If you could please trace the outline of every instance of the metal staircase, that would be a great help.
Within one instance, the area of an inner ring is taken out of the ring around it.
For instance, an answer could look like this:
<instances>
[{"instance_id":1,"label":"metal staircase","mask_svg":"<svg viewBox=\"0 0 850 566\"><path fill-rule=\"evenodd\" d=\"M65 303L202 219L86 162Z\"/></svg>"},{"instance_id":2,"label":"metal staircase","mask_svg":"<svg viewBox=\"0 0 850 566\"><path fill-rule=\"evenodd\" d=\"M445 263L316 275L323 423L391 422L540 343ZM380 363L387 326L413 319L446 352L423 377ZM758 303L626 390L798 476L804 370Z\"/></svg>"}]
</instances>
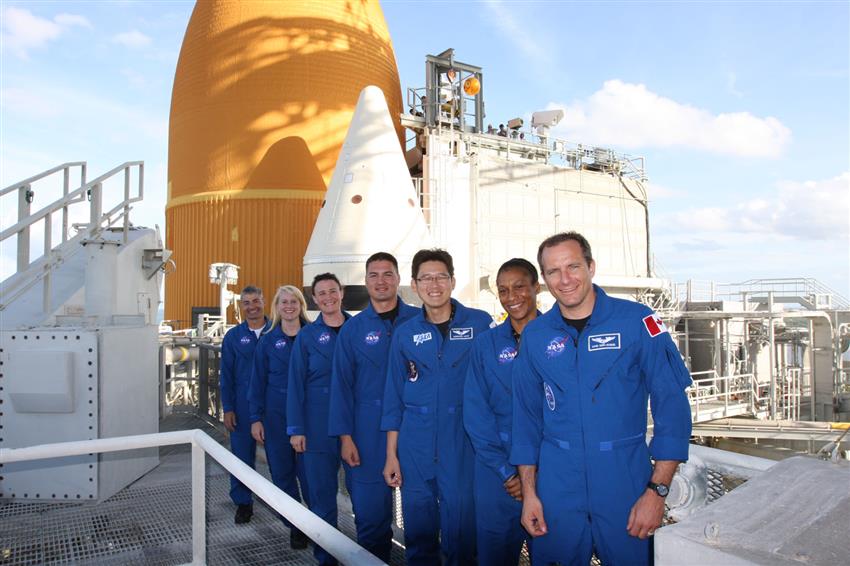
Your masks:
<instances>
[{"instance_id":1,"label":"metal staircase","mask_svg":"<svg viewBox=\"0 0 850 566\"><path fill-rule=\"evenodd\" d=\"M86 241L95 239L108 230L120 230L123 244L131 238L129 214L133 204L143 199L144 165L141 161L125 162L91 181L86 180L87 162L71 162L62 164L3 188L0 192L0 203L8 207L13 196L17 192L17 222L0 231L0 245L16 237L16 260L14 274L2 274L5 278L0 286L0 313L8 314L9 307L24 296L30 297L34 287L40 283L42 288L40 310L46 318L61 302L63 294L54 288L55 277L61 266L71 264ZM35 212L31 211L36 195L36 183L39 193L53 191L61 178L61 195ZM32 236L43 243L40 254L34 250L31 241ZM80 178L78 188L71 190L71 176ZM110 207L105 213L104 206Z\"/></svg>"}]
</instances>

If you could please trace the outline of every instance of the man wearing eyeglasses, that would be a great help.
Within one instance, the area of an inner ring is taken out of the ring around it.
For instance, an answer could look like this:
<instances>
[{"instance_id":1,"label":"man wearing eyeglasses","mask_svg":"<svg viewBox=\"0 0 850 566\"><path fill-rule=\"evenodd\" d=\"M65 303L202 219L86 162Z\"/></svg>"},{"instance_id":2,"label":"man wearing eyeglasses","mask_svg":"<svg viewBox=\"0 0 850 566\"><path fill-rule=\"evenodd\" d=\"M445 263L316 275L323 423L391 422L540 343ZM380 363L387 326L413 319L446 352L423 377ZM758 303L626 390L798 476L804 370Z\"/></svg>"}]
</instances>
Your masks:
<instances>
[{"instance_id":1,"label":"man wearing eyeglasses","mask_svg":"<svg viewBox=\"0 0 850 566\"><path fill-rule=\"evenodd\" d=\"M457 565L474 563L476 531L472 490L473 466L473 449L464 430L462 410L464 384L473 340L489 328L492 319L486 312L466 307L450 297L455 285L452 256L444 250L430 249L417 251L412 262L412 286L423 303L422 311L397 329L392 341L384 397L382 429L387 431L387 448L384 478L388 486L401 488L407 564L412 566L440 564Z\"/></svg>"},{"instance_id":2,"label":"man wearing eyeglasses","mask_svg":"<svg viewBox=\"0 0 850 566\"><path fill-rule=\"evenodd\" d=\"M400 277L396 258L387 252L378 252L367 258L365 282L370 301L368 307L342 326L334 355L330 397L329 435L340 437L341 457L350 467L352 508L354 512L358 543L383 561L389 563L392 546L392 489L384 482L382 474L386 452L386 435L381 431L382 405L388 357L392 336L400 325L417 314L418 309L404 303L398 296Z\"/></svg>"}]
</instances>

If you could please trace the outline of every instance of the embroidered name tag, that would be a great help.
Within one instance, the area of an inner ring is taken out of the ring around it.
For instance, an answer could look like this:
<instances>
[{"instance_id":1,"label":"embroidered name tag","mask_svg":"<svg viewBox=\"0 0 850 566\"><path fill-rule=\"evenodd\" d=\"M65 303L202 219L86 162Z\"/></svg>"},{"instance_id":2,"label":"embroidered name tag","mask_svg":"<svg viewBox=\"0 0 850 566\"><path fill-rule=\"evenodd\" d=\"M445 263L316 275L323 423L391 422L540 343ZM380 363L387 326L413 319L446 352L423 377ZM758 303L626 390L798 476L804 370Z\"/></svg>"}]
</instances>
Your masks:
<instances>
[{"instance_id":1,"label":"embroidered name tag","mask_svg":"<svg viewBox=\"0 0 850 566\"><path fill-rule=\"evenodd\" d=\"M473 327L468 327L466 328L450 328L449 340L473 340Z\"/></svg>"},{"instance_id":2,"label":"embroidered name tag","mask_svg":"<svg viewBox=\"0 0 850 566\"><path fill-rule=\"evenodd\" d=\"M609 333L607 334L592 335L588 337L588 351L619 349L621 348L620 333Z\"/></svg>"}]
</instances>

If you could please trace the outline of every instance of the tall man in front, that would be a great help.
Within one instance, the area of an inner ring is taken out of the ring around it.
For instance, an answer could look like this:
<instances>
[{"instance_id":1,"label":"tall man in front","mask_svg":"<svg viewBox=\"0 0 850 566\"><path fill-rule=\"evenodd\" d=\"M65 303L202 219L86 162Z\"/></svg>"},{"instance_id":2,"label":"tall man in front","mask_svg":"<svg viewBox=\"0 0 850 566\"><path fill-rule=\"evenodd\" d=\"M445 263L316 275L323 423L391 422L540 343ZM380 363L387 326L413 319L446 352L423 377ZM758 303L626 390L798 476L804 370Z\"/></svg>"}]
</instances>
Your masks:
<instances>
[{"instance_id":1,"label":"tall man in front","mask_svg":"<svg viewBox=\"0 0 850 566\"><path fill-rule=\"evenodd\" d=\"M256 442L251 434L251 423L248 396L248 391L253 370L253 355L260 335L266 327L267 322L264 313L264 300L262 290L250 285L242 289L239 304L245 321L232 328L226 333L222 343L220 377L221 400L224 413L224 425L230 433L231 451L242 461L254 469L256 453ZM253 514L252 492L234 476L231 475L230 497L237 506L234 523L241 524L249 522Z\"/></svg>"},{"instance_id":2,"label":"tall man in front","mask_svg":"<svg viewBox=\"0 0 850 566\"><path fill-rule=\"evenodd\" d=\"M591 282L596 268L587 239L575 232L556 234L539 245L538 259L545 282L558 303L526 328L513 376L514 396L512 462L519 467L523 491L522 524L535 539L534 564L587 565L594 550L604 564L651 564L653 555L649 538L661 524L666 493L679 462L686 461L692 422L685 390L691 379L664 324L646 305L611 297ZM648 399L651 403L654 426L653 438L648 448L645 442Z\"/></svg>"},{"instance_id":3,"label":"tall man in front","mask_svg":"<svg viewBox=\"0 0 850 566\"><path fill-rule=\"evenodd\" d=\"M387 363L391 339L397 327L418 313L418 309L404 303L398 296L400 277L396 258L389 253L379 252L367 258L365 283L370 300L368 307L342 327L334 355L330 395L329 436L340 436L341 458L350 466L351 484L351 497L357 531L357 543L388 564L392 547L392 489L385 482L382 475L386 454L386 434L381 431L382 403L387 370Z\"/></svg>"},{"instance_id":4,"label":"tall man in front","mask_svg":"<svg viewBox=\"0 0 850 566\"><path fill-rule=\"evenodd\" d=\"M423 303L423 308L411 319L398 328L392 340L383 407L382 429L387 431L387 446L384 478L389 486L401 488L407 562L408 566L441 564L441 554L445 565L465 565L475 562L475 522L472 490L473 468L472 448L463 426L463 392L473 340L489 328L492 318L484 311L468 308L450 297L455 283L452 257L444 250L434 249L417 251L412 262L412 285Z\"/></svg>"}]
</instances>

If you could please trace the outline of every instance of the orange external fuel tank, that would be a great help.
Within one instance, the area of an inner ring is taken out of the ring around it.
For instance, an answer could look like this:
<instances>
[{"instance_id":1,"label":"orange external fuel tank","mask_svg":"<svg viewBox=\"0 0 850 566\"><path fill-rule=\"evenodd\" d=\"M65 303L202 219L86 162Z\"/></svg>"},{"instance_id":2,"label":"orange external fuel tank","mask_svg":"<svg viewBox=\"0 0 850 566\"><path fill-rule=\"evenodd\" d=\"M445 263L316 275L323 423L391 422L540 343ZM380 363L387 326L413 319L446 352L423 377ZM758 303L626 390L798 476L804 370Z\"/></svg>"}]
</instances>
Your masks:
<instances>
[{"instance_id":1,"label":"orange external fuel tank","mask_svg":"<svg viewBox=\"0 0 850 566\"><path fill-rule=\"evenodd\" d=\"M179 327L189 326L193 308L217 307L219 289L208 281L208 265L217 261L240 265L239 287L252 283L264 289L268 304L277 286L289 283L301 288L303 256L361 90L369 84L381 87L395 119L403 106L398 73L389 33L378 0L295 0L263 1L203 0L196 4L186 31L175 74L169 128L166 240L177 267L165 280L165 317ZM397 123L400 145L404 139Z\"/></svg>"}]
</instances>

